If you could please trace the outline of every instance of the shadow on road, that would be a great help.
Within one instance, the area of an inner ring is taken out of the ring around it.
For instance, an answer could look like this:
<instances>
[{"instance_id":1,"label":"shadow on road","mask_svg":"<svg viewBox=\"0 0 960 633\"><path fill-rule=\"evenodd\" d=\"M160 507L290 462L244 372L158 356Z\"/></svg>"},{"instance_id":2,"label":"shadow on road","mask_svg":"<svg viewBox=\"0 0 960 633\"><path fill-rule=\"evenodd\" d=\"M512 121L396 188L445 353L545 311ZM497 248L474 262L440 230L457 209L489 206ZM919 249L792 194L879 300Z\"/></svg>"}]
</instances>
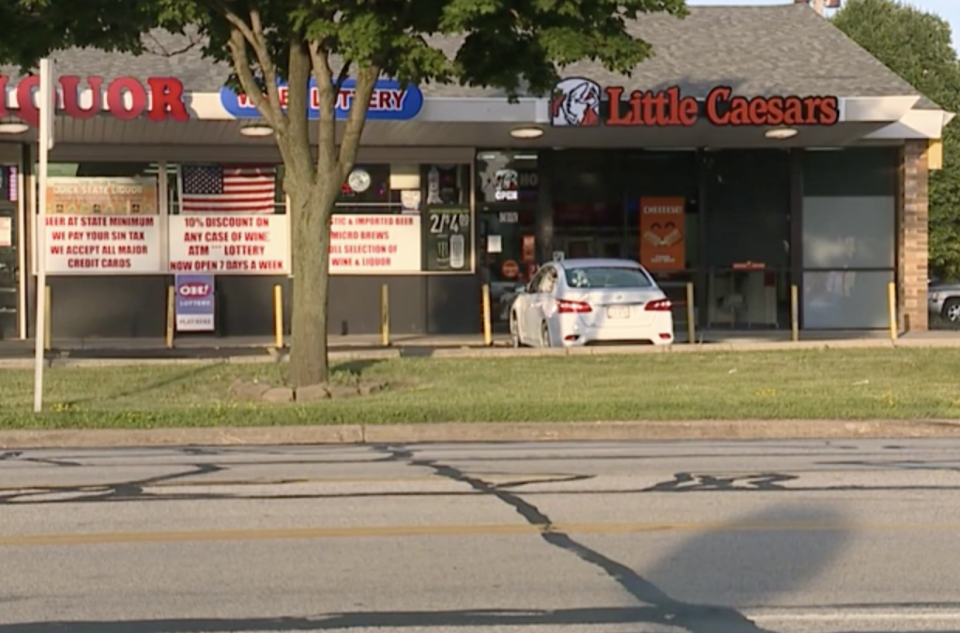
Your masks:
<instances>
[{"instance_id":1,"label":"shadow on road","mask_svg":"<svg viewBox=\"0 0 960 633\"><path fill-rule=\"evenodd\" d=\"M284 632L382 627L387 629L531 626L583 626L610 624L636 625L637 633L667 627L691 633L769 633L736 609L711 602L723 602L722 588L728 587L738 604L762 604L765 600L797 590L817 577L842 551L852 535L840 512L813 504L793 505L787 497L759 511L692 536L645 571L627 560L619 560L601 551L611 536L576 539L556 526L549 514L514 489L466 473L452 464L419 458L414 450L401 446L374 447L386 460L432 470L436 475L465 485L477 494L489 496L510 507L528 523L540 529L539 537L544 544L596 568L635 599L635 607L614 608L507 611L501 610L354 612L324 614L311 617L222 619L164 619L113 621L63 621L0 625L0 633L159 633ZM650 539L650 535L620 536L616 538ZM691 578L698 579L693 590L686 586ZM819 526L815 531L803 527L811 523Z\"/></svg>"}]
</instances>

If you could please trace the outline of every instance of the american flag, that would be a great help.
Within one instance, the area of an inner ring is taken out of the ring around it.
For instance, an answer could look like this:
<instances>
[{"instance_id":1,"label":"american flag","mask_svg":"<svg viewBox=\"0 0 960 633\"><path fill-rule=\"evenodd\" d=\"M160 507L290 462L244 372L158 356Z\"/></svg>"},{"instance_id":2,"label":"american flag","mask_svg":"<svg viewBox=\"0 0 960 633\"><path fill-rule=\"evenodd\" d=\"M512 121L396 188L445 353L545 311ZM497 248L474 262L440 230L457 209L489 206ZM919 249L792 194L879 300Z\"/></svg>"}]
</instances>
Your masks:
<instances>
[{"instance_id":1,"label":"american flag","mask_svg":"<svg viewBox=\"0 0 960 633\"><path fill-rule=\"evenodd\" d=\"M183 165L182 170L182 190L181 213L275 213L276 179L276 168L267 166Z\"/></svg>"}]
</instances>

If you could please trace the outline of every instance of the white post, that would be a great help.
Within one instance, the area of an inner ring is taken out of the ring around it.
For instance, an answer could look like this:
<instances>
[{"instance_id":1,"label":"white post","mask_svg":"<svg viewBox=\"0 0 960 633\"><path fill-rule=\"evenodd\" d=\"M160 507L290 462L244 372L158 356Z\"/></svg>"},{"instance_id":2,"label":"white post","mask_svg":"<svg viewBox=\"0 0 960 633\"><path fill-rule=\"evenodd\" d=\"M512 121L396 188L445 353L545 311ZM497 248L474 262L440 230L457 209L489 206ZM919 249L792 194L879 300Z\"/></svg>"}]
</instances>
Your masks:
<instances>
[{"instance_id":1,"label":"white post","mask_svg":"<svg viewBox=\"0 0 960 633\"><path fill-rule=\"evenodd\" d=\"M36 302L35 347L35 367L34 412L42 412L43 378L46 324L46 262L45 239L46 225L48 154L54 143L53 134L53 125L57 102L56 90L53 81L53 68L49 59L42 59L40 63L40 80L38 109L39 115L38 170L38 209L35 233L37 277L35 290Z\"/></svg>"}]
</instances>

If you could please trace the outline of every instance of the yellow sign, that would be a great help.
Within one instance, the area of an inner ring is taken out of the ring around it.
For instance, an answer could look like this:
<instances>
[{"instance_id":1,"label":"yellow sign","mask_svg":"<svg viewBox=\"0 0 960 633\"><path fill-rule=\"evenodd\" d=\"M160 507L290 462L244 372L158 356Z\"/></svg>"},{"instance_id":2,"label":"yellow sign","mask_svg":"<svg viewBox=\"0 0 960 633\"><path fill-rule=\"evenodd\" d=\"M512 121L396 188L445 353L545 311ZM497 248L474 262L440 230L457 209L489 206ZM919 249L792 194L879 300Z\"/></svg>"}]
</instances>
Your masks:
<instances>
[{"instance_id":1,"label":"yellow sign","mask_svg":"<svg viewBox=\"0 0 960 633\"><path fill-rule=\"evenodd\" d=\"M78 177L74 178L60 177L48 178L47 193L47 214L52 215L158 215L158 189L156 180L151 178L121 177L112 178Z\"/></svg>"}]
</instances>

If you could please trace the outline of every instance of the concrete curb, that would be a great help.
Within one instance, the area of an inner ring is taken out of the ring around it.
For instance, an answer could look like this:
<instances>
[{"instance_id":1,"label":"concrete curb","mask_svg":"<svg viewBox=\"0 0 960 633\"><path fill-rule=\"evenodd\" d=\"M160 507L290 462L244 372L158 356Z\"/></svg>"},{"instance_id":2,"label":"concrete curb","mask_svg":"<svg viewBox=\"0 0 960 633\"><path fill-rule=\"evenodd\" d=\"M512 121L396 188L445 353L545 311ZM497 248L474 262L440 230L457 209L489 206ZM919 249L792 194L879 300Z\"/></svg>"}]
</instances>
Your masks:
<instances>
[{"instance_id":1,"label":"concrete curb","mask_svg":"<svg viewBox=\"0 0 960 633\"><path fill-rule=\"evenodd\" d=\"M954 339L901 339L897 341L882 339L866 339L786 342L724 342L688 345L678 344L671 346L614 346L546 349L530 348L515 349L506 347L417 349L397 347L381 349L331 352L329 356L331 363L371 360L388 360L406 357L446 359L525 358L537 357L631 355L683 353L729 353L775 351L818 351L850 349L953 349L960 348L960 338ZM228 356L220 358L71 358L67 356L47 359L46 367L93 367L147 365L189 365L222 363L263 364L286 362L287 355L279 356L265 353L257 356ZM35 366L32 358L0 359L0 369L27 369Z\"/></svg>"},{"instance_id":2,"label":"concrete curb","mask_svg":"<svg viewBox=\"0 0 960 633\"><path fill-rule=\"evenodd\" d=\"M639 441L688 440L835 439L876 439L960 437L960 422L944 420L917 421L765 420L707 421L484 423L447 423L425 424L246 427L110 430L18 430L0 431L0 449L52 449L186 446L302 445L321 444L388 444L411 443Z\"/></svg>"}]
</instances>

